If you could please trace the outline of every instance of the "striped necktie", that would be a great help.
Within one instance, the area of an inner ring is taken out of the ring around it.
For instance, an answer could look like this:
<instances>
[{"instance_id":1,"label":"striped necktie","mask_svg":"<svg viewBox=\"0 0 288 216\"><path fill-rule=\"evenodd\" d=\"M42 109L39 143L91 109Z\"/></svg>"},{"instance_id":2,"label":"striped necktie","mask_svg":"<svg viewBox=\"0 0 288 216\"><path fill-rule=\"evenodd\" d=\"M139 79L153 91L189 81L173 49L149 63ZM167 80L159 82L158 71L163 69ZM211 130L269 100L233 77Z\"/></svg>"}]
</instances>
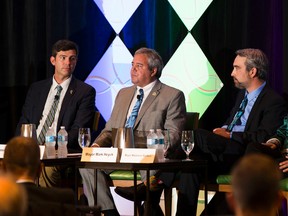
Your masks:
<instances>
[{"instance_id":1,"label":"striped necktie","mask_svg":"<svg viewBox=\"0 0 288 216\"><path fill-rule=\"evenodd\" d=\"M62 89L63 88L59 85L55 88L57 88L57 92L54 98L54 100L49 112L46 119L41 131L38 137L38 144L42 145L45 141L45 135L48 129L52 124L54 120L56 111L58 106L60 96Z\"/></svg>"},{"instance_id":2,"label":"striped necktie","mask_svg":"<svg viewBox=\"0 0 288 216\"><path fill-rule=\"evenodd\" d=\"M240 119L243 114L244 114L245 110L245 108L248 102L247 95L246 95L242 101L240 105L239 109L236 113L232 121L227 128L227 131L231 132L234 126L237 125L241 124L241 123Z\"/></svg>"},{"instance_id":3,"label":"striped necktie","mask_svg":"<svg viewBox=\"0 0 288 216\"><path fill-rule=\"evenodd\" d=\"M139 89L139 93L141 94L137 95L137 99L136 103L133 108L131 114L128 119L125 125L126 128L133 128L134 125L137 117L138 115L139 110L143 99L144 93L143 89Z\"/></svg>"}]
</instances>

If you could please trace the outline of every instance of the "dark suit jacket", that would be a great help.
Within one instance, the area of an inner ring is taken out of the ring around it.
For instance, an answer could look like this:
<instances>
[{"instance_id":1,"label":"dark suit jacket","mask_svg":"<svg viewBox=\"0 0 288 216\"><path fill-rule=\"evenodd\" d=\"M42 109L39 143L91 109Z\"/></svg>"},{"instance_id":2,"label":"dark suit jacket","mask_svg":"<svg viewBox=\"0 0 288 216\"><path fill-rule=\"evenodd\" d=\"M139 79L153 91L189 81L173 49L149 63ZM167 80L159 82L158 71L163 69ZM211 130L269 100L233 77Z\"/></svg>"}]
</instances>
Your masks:
<instances>
[{"instance_id":1,"label":"dark suit jacket","mask_svg":"<svg viewBox=\"0 0 288 216\"><path fill-rule=\"evenodd\" d=\"M77 210L75 206L70 204L66 204L53 202L49 202L38 201L31 203L29 203L26 215L29 216L77 216L79 215Z\"/></svg>"},{"instance_id":2,"label":"dark suit jacket","mask_svg":"<svg viewBox=\"0 0 288 216\"><path fill-rule=\"evenodd\" d=\"M266 85L261 92L256 100L247 120L244 132L232 132L232 139L228 139L203 129L197 129L195 132L195 147L191 153L193 157L200 157L208 160L209 171L208 175L214 180L216 175L223 174L227 174L236 161L244 154L247 144L251 142L266 142L276 131L278 127L282 124L282 120L287 112L286 104L283 98ZM197 204L200 185L200 180L198 174L190 173L181 173L178 188L179 189L178 196L177 214L182 215L195 215L196 213ZM230 116L225 123L225 125L229 125L232 121L235 114L239 108L245 94L245 90L239 92L235 105L231 111ZM162 173L159 179L163 180L165 185L170 186L174 179L174 175L170 173Z\"/></svg>"},{"instance_id":3,"label":"dark suit jacket","mask_svg":"<svg viewBox=\"0 0 288 216\"><path fill-rule=\"evenodd\" d=\"M27 193L28 197L28 203L27 216L77 216L77 211L75 205L74 193L72 189L48 188L37 187L35 184L26 182L28 183L20 183L25 189Z\"/></svg>"},{"instance_id":4,"label":"dark suit jacket","mask_svg":"<svg viewBox=\"0 0 288 216\"><path fill-rule=\"evenodd\" d=\"M24 187L27 192L29 202L43 201L46 202L56 202L66 204L70 204L74 205L75 203L75 198L73 190L68 188L59 188L53 187L47 188L43 187L39 187L33 183L26 182L28 183L18 183L20 184Z\"/></svg>"},{"instance_id":5,"label":"dark suit jacket","mask_svg":"<svg viewBox=\"0 0 288 216\"><path fill-rule=\"evenodd\" d=\"M64 98L62 104L60 111L59 116L57 127L57 131L59 132L60 126L64 126L68 133L68 150L80 150L78 143L78 129L81 127L88 127L92 128L95 110L95 89L89 85L73 77L72 77L71 81ZM49 78L32 84L27 94L25 103L22 110L22 115L17 126L16 135L20 134L21 125L27 123L35 124L37 128L38 127L49 91L52 84L52 78Z\"/></svg>"},{"instance_id":6,"label":"dark suit jacket","mask_svg":"<svg viewBox=\"0 0 288 216\"><path fill-rule=\"evenodd\" d=\"M277 128L281 126L283 121L284 116L287 114L287 105L284 99L273 90L266 85L261 92L256 100L247 120L244 132L233 132L232 139L236 141L241 143L256 142L260 143L265 142L276 132ZM230 124L235 114L239 108L240 104L243 99L245 94L245 90L239 92L234 108L231 111L230 116L227 120L225 124Z\"/></svg>"}]
</instances>

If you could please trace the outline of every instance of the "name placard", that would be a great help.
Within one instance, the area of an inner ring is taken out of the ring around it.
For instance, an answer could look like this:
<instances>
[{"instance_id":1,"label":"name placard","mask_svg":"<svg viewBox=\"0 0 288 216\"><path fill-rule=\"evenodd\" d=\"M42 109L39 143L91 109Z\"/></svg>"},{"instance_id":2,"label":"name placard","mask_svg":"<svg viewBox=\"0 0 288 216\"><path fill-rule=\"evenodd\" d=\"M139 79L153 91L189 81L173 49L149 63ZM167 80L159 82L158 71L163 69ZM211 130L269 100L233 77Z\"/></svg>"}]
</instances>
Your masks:
<instances>
[{"instance_id":1,"label":"name placard","mask_svg":"<svg viewBox=\"0 0 288 216\"><path fill-rule=\"evenodd\" d=\"M0 144L0 157L2 160L4 156L4 152L6 145L6 144ZM45 147L46 146L42 145L38 147L40 147L40 160L44 159L43 158L43 156L45 151Z\"/></svg>"},{"instance_id":2,"label":"name placard","mask_svg":"<svg viewBox=\"0 0 288 216\"><path fill-rule=\"evenodd\" d=\"M2 160L4 156L4 152L6 145L6 144L0 144L0 157Z\"/></svg>"},{"instance_id":3,"label":"name placard","mask_svg":"<svg viewBox=\"0 0 288 216\"><path fill-rule=\"evenodd\" d=\"M40 160L42 160L44 155L45 150L45 146L43 145L39 145L40 149Z\"/></svg>"},{"instance_id":4,"label":"name placard","mask_svg":"<svg viewBox=\"0 0 288 216\"><path fill-rule=\"evenodd\" d=\"M122 150L122 153L120 162L125 163L153 163L155 158L156 153L156 149L151 149L133 148L126 148Z\"/></svg>"},{"instance_id":5,"label":"name placard","mask_svg":"<svg viewBox=\"0 0 288 216\"><path fill-rule=\"evenodd\" d=\"M117 162L118 150L117 148L113 148L95 147L97 148L90 147L86 147L84 148L83 149L81 159L82 162Z\"/></svg>"}]
</instances>

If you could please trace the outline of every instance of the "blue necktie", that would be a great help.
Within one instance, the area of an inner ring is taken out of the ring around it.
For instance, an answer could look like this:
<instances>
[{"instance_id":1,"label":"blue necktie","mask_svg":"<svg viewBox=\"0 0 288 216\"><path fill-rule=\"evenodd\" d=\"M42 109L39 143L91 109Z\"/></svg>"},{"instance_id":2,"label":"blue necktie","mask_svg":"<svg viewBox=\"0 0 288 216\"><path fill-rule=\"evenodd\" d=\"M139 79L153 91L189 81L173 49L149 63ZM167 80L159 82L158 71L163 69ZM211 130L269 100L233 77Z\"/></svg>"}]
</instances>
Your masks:
<instances>
[{"instance_id":1,"label":"blue necktie","mask_svg":"<svg viewBox=\"0 0 288 216\"><path fill-rule=\"evenodd\" d=\"M241 123L240 119L243 114L244 114L246 105L247 105L248 100L247 98L247 94L244 99L242 101L240 105L239 109L236 113L234 117L232 122L231 122L227 128L227 131L231 132L234 126L236 125L240 125Z\"/></svg>"},{"instance_id":2,"label":"blue necktie","mask_svg":"<svg viewBox=\"0 0 288 216\"><path fill-rule=\"evenodd\" d=\"M54 120L56 111L58 106L60 94L61 94L62 88L59 84L56 88L57 88L57 92L56 94L52 105L46 119L41 131L38 137L38 144L42 145L45 141L45 136L48 129L52 124Z\"/></svg>"},{"instance_id":3,"label":"blue necktie","mask_svg":"<svg viewBox=\"0 0 288 216\"><path fill-rule=\"evenodd\" d=\"M138 112L139 110L143 99L144 93L143 89L139 89L139 91L140 95L137 95L137 99L136 104L135 104L131 113L131 114L127 120L126 124L125 125L126 128L133 128L134 125L137 117L138 116Z\"/></svg>"}]
</instances>

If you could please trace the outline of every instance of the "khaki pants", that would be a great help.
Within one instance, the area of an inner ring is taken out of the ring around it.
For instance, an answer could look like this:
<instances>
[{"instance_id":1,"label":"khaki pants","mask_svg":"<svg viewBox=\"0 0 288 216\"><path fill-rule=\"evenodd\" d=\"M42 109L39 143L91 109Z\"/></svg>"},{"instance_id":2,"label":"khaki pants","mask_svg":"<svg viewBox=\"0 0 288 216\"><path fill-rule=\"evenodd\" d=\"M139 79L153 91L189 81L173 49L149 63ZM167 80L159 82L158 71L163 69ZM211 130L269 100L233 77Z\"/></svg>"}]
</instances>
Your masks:
<instances>
[{"instance_id":1,"label":"khaki pants","mask_svg":"<svg viewBox=\"0 0 288 216\"><path fill-rule=\"evenodd\" d=\"M39 185L42 187L61 187L61 170L62 168L58 166L52 167L48 167L42 166L42 169L41 174L39 178Z\"/></svg>"}]
</instances>

